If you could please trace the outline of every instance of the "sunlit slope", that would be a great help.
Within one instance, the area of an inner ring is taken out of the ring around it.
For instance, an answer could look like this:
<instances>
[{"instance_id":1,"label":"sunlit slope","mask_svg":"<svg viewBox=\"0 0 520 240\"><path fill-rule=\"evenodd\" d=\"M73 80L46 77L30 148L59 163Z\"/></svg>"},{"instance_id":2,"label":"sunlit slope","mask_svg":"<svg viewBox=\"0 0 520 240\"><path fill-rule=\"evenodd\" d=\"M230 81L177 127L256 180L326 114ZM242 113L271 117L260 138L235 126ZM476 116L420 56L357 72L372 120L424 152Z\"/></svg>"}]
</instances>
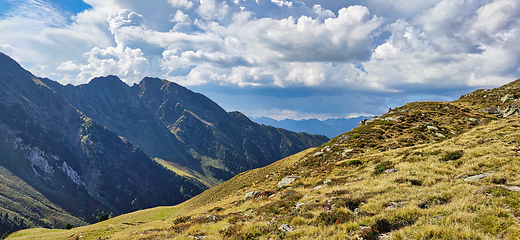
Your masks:
<instances>
[{"instance_id":1,"label":"sunlit slope","mask_svg":"<svg viewBox=\"0 0 520 240\"><path fill-rule=\"evenodd\" d=\"M82 239L96 239L109 236L113 237L120 236L123 240L133 231L137 231L166 223L180 215L202 206L206 206L213 203L222 198L228 197L238 191L242 191L249 186L253 185L257 182L263 180L265 176L272 172L276 172L288 167L303 156L313 150L312 148L283 159L263 168L255 169L242 173L227 181L217 186L207 190L201 194L183 203L176 206L166 207L158 207L139 211L119 216L100 223L82 227L75 228L72 230L53 230L37 228L24 230L11 235L8 239L64 239L72 236L77 237L81 233Z\"/></svg>"}]
</instances>

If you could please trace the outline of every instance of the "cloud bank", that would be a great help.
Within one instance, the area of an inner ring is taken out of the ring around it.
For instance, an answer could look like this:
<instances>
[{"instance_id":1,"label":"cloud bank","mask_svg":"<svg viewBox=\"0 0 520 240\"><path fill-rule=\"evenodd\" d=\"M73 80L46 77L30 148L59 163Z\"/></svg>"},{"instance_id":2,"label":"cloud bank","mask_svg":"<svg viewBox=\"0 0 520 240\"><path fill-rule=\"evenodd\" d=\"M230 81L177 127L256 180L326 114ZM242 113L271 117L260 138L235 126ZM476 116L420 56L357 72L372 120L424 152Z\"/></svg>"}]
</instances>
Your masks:
<instances>
[{"instance_id":1,"label":"cloud bank","mask_svg":"<svg viewBox=\"0 0 520 240\"><path fill-rule=\"evenodd\" d=\"M116 74L129 84L137 82L145 76L155 76L170 80L207 94L228 110L239 110L256 117L263 115L279 118L339 117L380 113L411 100L449 100L473 88L498 86L518 78L520 74L520 3L516 0L439 0L417 1L407 0L387 1L379 0L351 1L346 6L345 1L291 0L158 0L145 1L131 0L84 0L92 7L77 14L66 12L51 2L42 0L10 0L13 6L0 18L0 51L12 56L37 75L46 76L64 83L80 84L100 75Z\"/></svg>"}]
</instances>

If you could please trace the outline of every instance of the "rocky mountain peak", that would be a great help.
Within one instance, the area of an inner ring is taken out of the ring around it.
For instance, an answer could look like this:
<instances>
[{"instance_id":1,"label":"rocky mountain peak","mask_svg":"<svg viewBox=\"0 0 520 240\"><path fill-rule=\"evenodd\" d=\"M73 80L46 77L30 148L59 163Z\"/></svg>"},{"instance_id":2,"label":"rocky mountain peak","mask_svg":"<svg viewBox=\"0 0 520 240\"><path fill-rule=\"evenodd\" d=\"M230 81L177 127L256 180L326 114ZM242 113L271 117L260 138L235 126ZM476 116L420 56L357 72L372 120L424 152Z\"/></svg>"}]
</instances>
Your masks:
<instances>
[{"instance_id":1,"label":"rocky mountain peak","mask_svg":"<svg viewBox=\"0 0 520 240\"><path fill-rule=\"evenodd\" d=\"M0 76L2 76L2 78L0 78L0 82L4 82L7 80L16 80L13 78L17 75L23 75L26 77L24 78L29 78L34 77L31 73L24 69L22 66L9 56L1 52L0 53ZM20 79L15 79L18 80Z\"/></svg>"},{"instance_id":2,"label":"rocky mountain peak","mask_svg":"<svg viewBox=\"0 0 520 240\"><path fill-rule=\"evenodd\" d=\"M88 84L90 86L98 88L104 88L116 90L125 88L129 88L129 86L125 83L118 77L114 75L109 75L105 77L97 77L92 79Z\"/></svg>"},{"instance_id":3,"label":"rocky mountain peak","mask_svg":"<svg viewBox=\"0 0 520 240\"><path fill-rule=\"evenodd\" d=\"M0 53L0 68L4 69L22 68L20 64L19 64L13 59L7 55L1 52Z\"/></svg>"}]
</instances>

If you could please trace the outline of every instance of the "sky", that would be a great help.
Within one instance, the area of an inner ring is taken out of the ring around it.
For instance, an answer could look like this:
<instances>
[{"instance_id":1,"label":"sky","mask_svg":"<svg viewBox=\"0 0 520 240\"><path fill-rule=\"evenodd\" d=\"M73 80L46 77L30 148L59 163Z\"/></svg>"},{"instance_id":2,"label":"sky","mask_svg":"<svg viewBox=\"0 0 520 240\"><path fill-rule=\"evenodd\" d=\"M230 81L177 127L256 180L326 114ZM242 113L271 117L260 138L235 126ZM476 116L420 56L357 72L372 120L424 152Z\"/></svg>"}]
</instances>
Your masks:
<instances>
[{"instance_id":1,"label":"sky","mask_svg":"<svg viewBox=\"0 0 520 240\"><path fill-rule=\"evenodd\" d=\"M276 119L340 118L357 116L380 115L393 108L411 101L448 101L479 88L497 87L520 78L520 0L227 0L0 0L0 51L6 53L35 75L52 79L64 84L82 84L97 76L116 75L129 85L137 83L145 76L167 79L204 94L229 111L240 111L251 117L270 117Z\"/></svg>"}]
</instances>

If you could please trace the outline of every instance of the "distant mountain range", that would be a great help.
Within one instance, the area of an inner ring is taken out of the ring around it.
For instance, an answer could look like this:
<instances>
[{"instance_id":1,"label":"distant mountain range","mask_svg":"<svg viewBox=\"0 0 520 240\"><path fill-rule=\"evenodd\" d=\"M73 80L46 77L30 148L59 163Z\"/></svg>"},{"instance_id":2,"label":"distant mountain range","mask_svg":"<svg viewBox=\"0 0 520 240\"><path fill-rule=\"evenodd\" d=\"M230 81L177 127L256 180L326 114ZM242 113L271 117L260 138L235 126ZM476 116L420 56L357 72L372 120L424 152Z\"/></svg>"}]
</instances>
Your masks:
<instances>
[{"instance_id":1,"label":"distant mountain range","mask_svg":"<svg viewBox=\"0 0 520 240\"><path fill-rule=\"evenodd\" d=\"M108 213L119 214L150 207L177 204L246 170L263 166L313 146L318 146L328 140L326 136L292 132L278 128L256 124L239 112L228 113L208 98L169 81L153 78L144 78L141 82L130 87L115 76L94 78L87 84L77 86L69 85L64 86L52 80L34 76L5 54L0 53L0 191L0 233L9 230L39 226L53 228L63 228L68 223L78 226L95 221L98 216Z\"/></svg>"},{"instance_id":2,"label":"distant mountain range","mask_svg":"<svg viewBox=\"0 0 520 240\"><path fill-rule=\"evenodd\" d=\"M291 119L277 120L270 118L266 117L252 118L252 120L260 124L268 125L276 127L285 129L296 132L305 132L311 134L321 134L326 136L330 138L333 138L345 132L349 131L358 126L357 124L364 119L371 117L360 116L355 118L332 118L322 121L317 119L295 120Z\"/></svg>"}]
</instances>

